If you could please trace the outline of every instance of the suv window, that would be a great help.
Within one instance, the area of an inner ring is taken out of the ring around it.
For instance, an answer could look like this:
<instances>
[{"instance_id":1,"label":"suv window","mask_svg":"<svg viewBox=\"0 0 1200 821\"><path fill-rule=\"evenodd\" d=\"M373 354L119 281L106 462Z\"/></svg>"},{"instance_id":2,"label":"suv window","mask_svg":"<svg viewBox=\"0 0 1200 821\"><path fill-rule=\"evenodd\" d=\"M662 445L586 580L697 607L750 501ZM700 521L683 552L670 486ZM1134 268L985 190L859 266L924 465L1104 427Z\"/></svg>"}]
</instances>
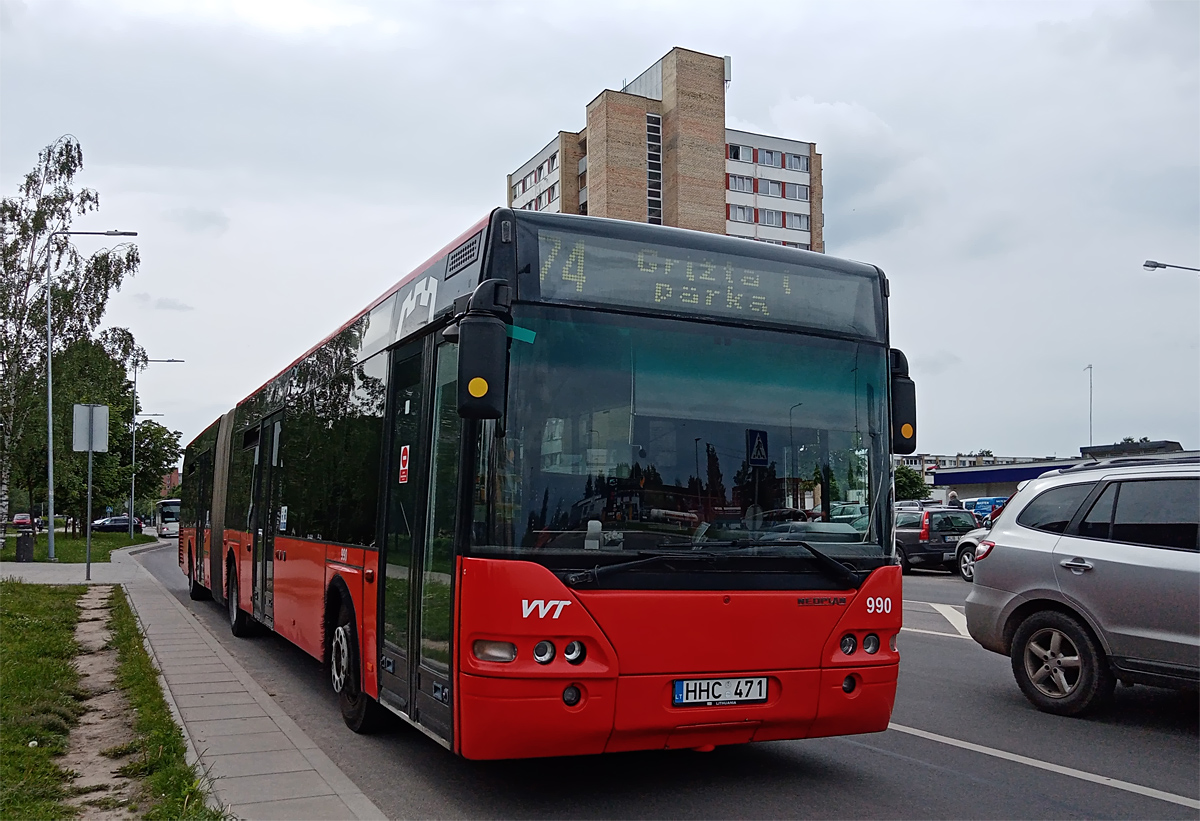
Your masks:
<instances>
[{"instance_id":1,"label":"suv window","mask_svg":"<svg viewBox=\"0 0 1200 821\"><path fill-rule=\"evenodd\" d=\"M903 513L897 515L896 528L914 528L919 526L923 514L917 513Z\"/></svg>"},{"instance_id":2,"label":"suv window","mask_svg":"<svg viewBox=\"0 0 1200 821\"><path fill-rule=\"evenodd\" d=\"M1038 496L1025 507L1017 518L1017 523L1026 527L1054 533L1062 533L1080 506L1096 485L1091 483L1063 486L1049 489Z\"/></svg>"},{"instance_id":3,"label":"suv window","mask_svg":"<svg viewBox=\"0 0 1200 821\"><path fill-rule=\"evenodd\" d=\"M1180 478L1121 482L1117 495L1112 527L1112 540L1177 549L1197 550L1197 537L1200 530L1200 479Z\"/></svg>"},{"instance_id":4,"label":"suv window","mask_svg":"<svg viewBox=\"0 0 1200 821\"><path fill-rule=\"evenodd\" d=\"M1106 540L1110 538L1112 512L1116 497L1117 483L1109 485L1093 505L1091 509L1078 528L1080 537Z\"/></svg>"},{"instance_id":5,"label":"suv window","mask_svg":"<svg viewBox=\"0 0 1200 821\"><path fill-rule=\"evenodd\" d=\"M954 511L950 512L941 512L932 514L931 526L932 530L945 530L965 528L969 530L975 529L977 525L973 516L965 511Z\"/></svg>"}]
</instances>

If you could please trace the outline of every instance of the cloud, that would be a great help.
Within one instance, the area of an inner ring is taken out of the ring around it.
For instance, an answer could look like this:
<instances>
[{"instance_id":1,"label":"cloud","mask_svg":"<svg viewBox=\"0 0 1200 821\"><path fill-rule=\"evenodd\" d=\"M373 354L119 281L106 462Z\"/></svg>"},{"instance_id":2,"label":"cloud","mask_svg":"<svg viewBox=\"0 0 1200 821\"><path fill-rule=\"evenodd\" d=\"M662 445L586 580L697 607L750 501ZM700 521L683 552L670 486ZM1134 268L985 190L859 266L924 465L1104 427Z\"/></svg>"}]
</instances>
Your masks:
<instances>
[{"instance_id":1,"label":"cloud","mask_svg":"<svg viewBox=\"0 0 1200 821\"><path fill-rule=\"evenodd\" d=\"M943 198L945 185L940 167L919 143L861 103L841 101L824 102L808 95L780 102L769 109L770 133L801 136L814 142L823 159L824 202L827 246L844 246L859 240L887 235L921 219L925 211Z\"/></svg>"},{"instance_id":2,"label":"cloud","mask_svg":"<svg viewBox=\"0 0 1200 821\"><path fill-rule=\"evenodd\" d=\"M133 299L142 309L185 312L194 310L194 307L178 300L167 297L161 297L155 298L150 294L143 292L131 295Z\"/></svg>"},{"instance_id":3,"label":"cloud","mask_svg":"<svg viewBox=\"0 0 1200 821\"><path fill-rule=\"evenodd\" d=\"M222 234L227 230L230 224L229 218L221 211L189 207L168 210L164 215L168 220L177 224L192 233L209 233Z\"/></svg>"}]
</instances>

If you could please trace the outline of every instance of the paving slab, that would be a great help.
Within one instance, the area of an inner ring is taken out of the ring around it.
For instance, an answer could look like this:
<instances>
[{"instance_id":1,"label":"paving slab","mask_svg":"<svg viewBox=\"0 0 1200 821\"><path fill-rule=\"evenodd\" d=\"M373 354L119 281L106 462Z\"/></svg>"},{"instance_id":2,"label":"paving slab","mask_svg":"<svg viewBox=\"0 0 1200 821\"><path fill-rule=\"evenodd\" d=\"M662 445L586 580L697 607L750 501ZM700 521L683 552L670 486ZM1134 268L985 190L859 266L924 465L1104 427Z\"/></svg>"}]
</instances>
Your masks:
<instances>
[{"instance_id":1,"label":"paving slab","mask_svg":"<svg viewBox=\"0 0 1200 821\"><path fill-rule=\"evenodd\" d=\"M232 814L248 821L268 821L300 819L343 818L365 817L354 813L348 805L336 796L319 796L321 797L291 799L271 802L234 805L229 808Z\"/></svg>"},{"instance_id":2,"label":"paving slab","mask_svg":"<svg viewBox=\"0 0 1200 821\"><path fill-rule=\"evenodd\" d=\"M150 654L160 672L160 682L172 713L183 730L190 763L199 764L214 804L238 819L381 819L386 817L322 751L181 603L130 554L155 548L141 547L112 552L110 563L92 564L90 583L83 564L0 562L0 578L14 577L36 584L122 584L140 624Z\"/></svg>"},{"instance_id":3,"label":"paving slab","mask_svg":"<svg viewBox=\"0 0 1200 821\"><path fill-rule=\"evenodd\" d=\"M253 697L243 691L236 691L232 692L226 692L191 694L175 694L176 702L180 709L210 706L220 706L250 704L254 703Z\"/></svg>"}]
</instances>

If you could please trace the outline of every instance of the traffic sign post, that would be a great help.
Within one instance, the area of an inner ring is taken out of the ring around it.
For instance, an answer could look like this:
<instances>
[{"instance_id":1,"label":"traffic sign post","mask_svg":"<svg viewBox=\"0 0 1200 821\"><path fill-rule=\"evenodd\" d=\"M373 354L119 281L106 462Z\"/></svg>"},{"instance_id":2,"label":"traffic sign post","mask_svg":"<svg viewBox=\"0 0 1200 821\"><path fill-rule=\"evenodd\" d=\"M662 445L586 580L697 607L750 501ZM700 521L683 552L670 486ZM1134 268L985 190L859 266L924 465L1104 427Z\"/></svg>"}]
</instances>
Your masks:
<instances>
[{"instance_id":1,"label":"traffic sign post","mask_svg":"<svg viewBox=\"0 0 1200 821\"><path fill-rule=\"evenodd\" d=\"M75 404L73 420L73 450L78 452L87 451L88 457L86 519L86 580L90 580L93 469L93 452L108 452L108 433L109 409L107 405Z\"/></svg>"}]
</instances>

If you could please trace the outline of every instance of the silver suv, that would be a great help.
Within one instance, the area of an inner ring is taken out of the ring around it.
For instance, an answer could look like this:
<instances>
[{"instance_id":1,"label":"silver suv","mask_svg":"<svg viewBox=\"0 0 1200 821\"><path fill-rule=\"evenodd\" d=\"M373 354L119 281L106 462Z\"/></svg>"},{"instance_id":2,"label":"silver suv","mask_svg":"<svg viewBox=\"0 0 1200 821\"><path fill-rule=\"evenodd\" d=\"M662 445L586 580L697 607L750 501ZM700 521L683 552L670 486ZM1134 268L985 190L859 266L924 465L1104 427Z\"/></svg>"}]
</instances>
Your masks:
<instances>
[{"instance_id":1,"label":"silver suv","mask_svg":"<svg viewBox=\"0 0 1200 821\"><path fill-rule=\"evenodd\" d=\"M1200 462L1191 459L1153 462L1124 460L1087 464L1049 473L1026 484L1011 500L976 551L973 584L965 606L968 631L983 648L1010 656L1014 676L1024 695L1040 710L1061 715L1081 715L1107 702L1117 681L1186 689L1200 687Z\"/></svg>"}]
</instances>

